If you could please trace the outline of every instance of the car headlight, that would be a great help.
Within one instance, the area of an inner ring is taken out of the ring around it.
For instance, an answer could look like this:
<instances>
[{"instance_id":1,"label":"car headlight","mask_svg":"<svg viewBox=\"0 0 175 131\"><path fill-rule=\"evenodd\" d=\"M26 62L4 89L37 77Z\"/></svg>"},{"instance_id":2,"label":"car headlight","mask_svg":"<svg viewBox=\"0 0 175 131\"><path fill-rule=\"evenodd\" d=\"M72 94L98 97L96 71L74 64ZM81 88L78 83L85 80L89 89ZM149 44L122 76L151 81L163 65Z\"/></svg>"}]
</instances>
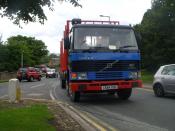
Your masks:
<instances>
[{"instance_id":1,"label":"car headlight","mask_svg":"<svg viewBox=\"0 0 175 131\"><path fill-rule=\"evenodd\" d=\"M129 78L132 79L137 79L141 77L142 76L138 73L140 72L130 72L129 74Z\"/></svg>"},{"instance_id":2,"label":"car headlight","mask_svg":"<svg viewBox=\"0 0 175 131\"><path fill-rule=\"evenodd\" d=\"M86 80L87 78L87 73L83 73L85 72L81 73L78 73L78 80Z\"/></svg>"}]
</instances>

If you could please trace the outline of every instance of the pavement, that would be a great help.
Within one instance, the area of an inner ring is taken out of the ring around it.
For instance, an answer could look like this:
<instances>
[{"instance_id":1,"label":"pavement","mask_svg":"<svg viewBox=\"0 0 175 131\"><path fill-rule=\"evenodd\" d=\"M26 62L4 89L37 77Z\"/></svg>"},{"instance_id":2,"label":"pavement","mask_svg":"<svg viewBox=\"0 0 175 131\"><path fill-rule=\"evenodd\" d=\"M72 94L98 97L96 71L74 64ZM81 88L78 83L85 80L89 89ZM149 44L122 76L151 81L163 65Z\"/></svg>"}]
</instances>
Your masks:
<instances>
[{"instance_id":1,"label":"pavement","mask_svg":"<svg viewBox=\"0 0 175 131\"><path fill-rule=\"evenodd\" d=\"M153 89L152 88L152 84L150 83L143 83L143 88Z\"/></svg>"}]
</instances>

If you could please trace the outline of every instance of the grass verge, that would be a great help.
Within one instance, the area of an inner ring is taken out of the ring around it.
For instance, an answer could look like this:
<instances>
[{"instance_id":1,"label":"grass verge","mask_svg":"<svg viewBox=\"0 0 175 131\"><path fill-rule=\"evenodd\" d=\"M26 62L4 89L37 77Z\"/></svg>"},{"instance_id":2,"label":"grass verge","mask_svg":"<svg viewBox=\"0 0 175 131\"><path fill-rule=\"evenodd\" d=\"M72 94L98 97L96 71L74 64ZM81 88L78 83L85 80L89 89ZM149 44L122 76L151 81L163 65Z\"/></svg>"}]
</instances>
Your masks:
<instances>
[{"instance_id":1,"label":"grass verge","mask_svg":"<svg viewBox=\"0 0 175 131\"><path fill-rule=\"evenodd\" d=\"M10 104L2 102L0 102L0 130L3 131L55 131L56 129L53 125L49 124L53 122L54 117L52 113L50 113L47 107L47 105L40 104L32 105L22 105Z\"/></svg>"},{"instance_id":2,"label":"grass verge","mask_svg":"<svg viewBox=\"0 0 175 131\"><path fill-rule=\"evenodd\" d=\"M8 82L8 80L0 80L0 83Z\"/></svg>"},{"instance_id":3,"label":"grass verge","mask_svg":"<svg viewBox=\"0 0 175 131\"><path fill-rule=\"evenodd\" d=\"M152 83L153 82L153 78L154 74L150 72L146 71L142 71L142 79L143 83Z\"/></svg>"}]
</instances>

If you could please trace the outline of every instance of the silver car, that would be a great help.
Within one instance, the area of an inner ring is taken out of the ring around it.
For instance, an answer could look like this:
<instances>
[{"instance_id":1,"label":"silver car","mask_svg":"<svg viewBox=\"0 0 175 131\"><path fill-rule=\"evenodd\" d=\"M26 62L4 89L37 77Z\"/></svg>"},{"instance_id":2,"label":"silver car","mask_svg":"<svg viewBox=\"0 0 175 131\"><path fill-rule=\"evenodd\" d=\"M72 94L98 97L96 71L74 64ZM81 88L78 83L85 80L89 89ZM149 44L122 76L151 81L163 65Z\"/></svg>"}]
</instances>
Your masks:
<instances>
[{"instance_id":1,"label":"silver car","mask_svg":"<svg viewBox=\"0 0 175 131\"><path fill-rule=\"evenodd\" d=\"M169 65L165 65L160 67L154 76L153 87L154 92L156 96L161 97L168 93L175 94L175 64L171 64Z\"/></svg>"}]
</instances>

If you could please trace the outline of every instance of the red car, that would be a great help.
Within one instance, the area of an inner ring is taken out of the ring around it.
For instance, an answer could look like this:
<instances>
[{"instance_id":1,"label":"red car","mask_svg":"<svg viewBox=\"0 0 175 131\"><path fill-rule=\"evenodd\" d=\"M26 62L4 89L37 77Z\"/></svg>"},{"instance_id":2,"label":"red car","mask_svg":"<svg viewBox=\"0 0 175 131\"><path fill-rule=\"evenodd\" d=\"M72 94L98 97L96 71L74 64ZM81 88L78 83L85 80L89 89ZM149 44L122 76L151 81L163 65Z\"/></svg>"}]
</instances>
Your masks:
<instances>
[{"instance_id":1,"label":"red car","mask_svg":"<svg viewBox=\"0 0 175 131\"><path fill-rule=\"evenodd\" d=\"M29 67L25 68L20 68L17 73L17 78L19 81L24 80L33 81L35 79L39 81L41 80L41 76L40 72L39 72L33 67Z\"/></svg>"}]
</instances>

